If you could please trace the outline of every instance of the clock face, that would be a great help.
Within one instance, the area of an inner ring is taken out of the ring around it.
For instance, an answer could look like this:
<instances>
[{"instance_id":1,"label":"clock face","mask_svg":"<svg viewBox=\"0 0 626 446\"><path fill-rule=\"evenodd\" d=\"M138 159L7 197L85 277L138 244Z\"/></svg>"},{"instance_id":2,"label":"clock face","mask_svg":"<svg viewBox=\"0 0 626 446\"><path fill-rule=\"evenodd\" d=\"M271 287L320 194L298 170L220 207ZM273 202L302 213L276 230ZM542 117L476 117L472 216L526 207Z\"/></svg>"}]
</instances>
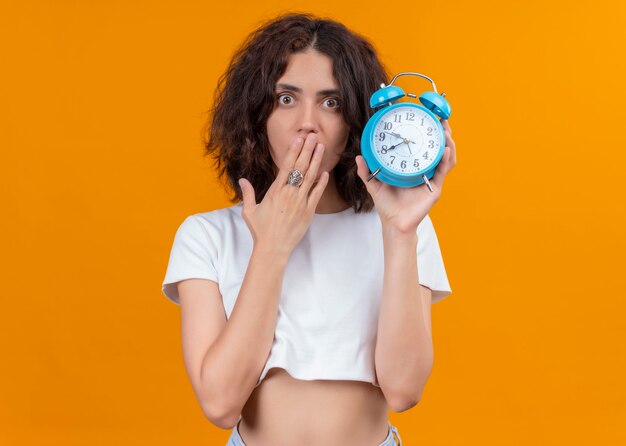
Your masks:
<instances>
[{"instance_id":1,"label":"clock face","mask_svg":"<svg viewBox=\"0 0 626 446\"><path fill-rule=\"evenodd\" d=\"M408 174L415 173L429 167L437 157L441 143L440 133L436 122L433 117L420 107L408 106L400 106L382 114L373 132L373 144L374 152L380 163L395 171Z\"/></svg>"}]
</instances>

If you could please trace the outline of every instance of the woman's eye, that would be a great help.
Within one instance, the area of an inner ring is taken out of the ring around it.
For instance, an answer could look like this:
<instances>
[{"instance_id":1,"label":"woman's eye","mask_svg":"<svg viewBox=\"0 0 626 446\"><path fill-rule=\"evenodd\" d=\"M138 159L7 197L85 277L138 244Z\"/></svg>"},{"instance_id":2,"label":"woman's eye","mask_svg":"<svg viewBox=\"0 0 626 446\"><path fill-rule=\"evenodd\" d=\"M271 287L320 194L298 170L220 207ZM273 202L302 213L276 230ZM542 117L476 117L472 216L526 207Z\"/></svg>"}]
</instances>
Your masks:
<instances>
[{"instance_id":1,"label":"woman's eye","mask_svg":"<svg viewBox=\"0 0 626 446\"><path fill-rule=\"evenodd\" d=\"M326 100L326 102L330 101L331 103L331 108L338 108L339 104L338 100L335 98L330 98Z\"/></svg>"},{"instance_id":2,"label":"woman's eye","mask_svg":"<svg viewBox=\"0 0 626 446\"><path fill-rule=\"evenodd\" d=\"M277 99L280 104L286 105L290 105L293 101L293 99L291 95L284 93L282 94L277 95ZM338 98L329 98L324 101L327 105L329 107L334 109L339 108L339 102Z\"/></svg>"},{"instance_id":3,"label":"woman's eye","mask_svg":"<svg viewBox=\"0 0 626 446\"><path fill-rule=\"evenodd\" d=\"M291 101L291 96L290 96L286 94L282 94L278 96L278 101L283 104L289 104ZM285 102L281 99L283 98L287 98L290 100L287 102Z\"/></svg>"}]
</instances>

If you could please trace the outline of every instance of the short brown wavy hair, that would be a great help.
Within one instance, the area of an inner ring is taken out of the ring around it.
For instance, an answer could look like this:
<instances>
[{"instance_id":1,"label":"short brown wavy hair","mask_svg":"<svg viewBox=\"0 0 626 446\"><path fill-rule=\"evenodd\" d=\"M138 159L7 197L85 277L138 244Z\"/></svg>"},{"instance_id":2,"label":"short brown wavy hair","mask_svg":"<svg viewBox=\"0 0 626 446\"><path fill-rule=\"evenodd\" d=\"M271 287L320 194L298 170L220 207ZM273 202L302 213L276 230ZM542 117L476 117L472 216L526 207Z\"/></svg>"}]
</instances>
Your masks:
<instances>
[{"instance_id":1,"label":"short brown wavy hair","mask_svg":"<svg viewBox=\"0 0 626 446\"><path fill-rule=\"evenodd\" d=\"M252 32L235 52L226 70L219 79L210 116L203 128L203 141L205 156L212 156L221 180L226 178L234 193L229 200L234 203L242 202L242 193L238 181L242 176L248 179L255 189L257 204L261 201L276 177L274 162L270 154L266 123L275 106L275 84L285 71L289 54L313 49L330 57L333 61L333 75L338 83L341 112L350 130L347 146L333 171L339 195L358 212L372 210L373 201L361 179L357 175L356 155L360 154L360 140L364 125L374 112L369 105L369 98L388 78L387 69L379 60L372 44L365 38L338 22L327 18L319 18L309 13L286 13L266 22Z\"/></svg>"}]
</instances>

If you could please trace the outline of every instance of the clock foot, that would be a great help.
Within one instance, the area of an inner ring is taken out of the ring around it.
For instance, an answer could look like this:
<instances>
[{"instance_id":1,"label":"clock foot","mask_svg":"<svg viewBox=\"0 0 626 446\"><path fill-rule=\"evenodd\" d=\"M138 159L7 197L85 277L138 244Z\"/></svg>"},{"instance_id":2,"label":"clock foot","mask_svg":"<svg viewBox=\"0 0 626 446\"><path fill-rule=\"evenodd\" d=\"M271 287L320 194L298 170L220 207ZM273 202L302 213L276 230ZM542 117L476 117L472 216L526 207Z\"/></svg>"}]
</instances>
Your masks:
<instances>
[{"instance_id":1,"label":"clock foot","mask_svg":"<svg viewBox=\"0 0 626 446\"><path fill-rule=\"evenodd\" d=\"M423 173L422 177L424 181L428 188L429 188L430 192L433 192L433 189L426 175L424 174Z\"/></svg>"},{"instance_id":2,"label":"clock foot","mask_svg":"<svg viewBox=\"0 0 626 446\"><path fill-rule=\"evenodd\" d=\"M379 167L375 172L368 176L368 179L367 177L366 182L368 182L372 179L379 173L381 169Z\"/></svg>"}]
</instances>

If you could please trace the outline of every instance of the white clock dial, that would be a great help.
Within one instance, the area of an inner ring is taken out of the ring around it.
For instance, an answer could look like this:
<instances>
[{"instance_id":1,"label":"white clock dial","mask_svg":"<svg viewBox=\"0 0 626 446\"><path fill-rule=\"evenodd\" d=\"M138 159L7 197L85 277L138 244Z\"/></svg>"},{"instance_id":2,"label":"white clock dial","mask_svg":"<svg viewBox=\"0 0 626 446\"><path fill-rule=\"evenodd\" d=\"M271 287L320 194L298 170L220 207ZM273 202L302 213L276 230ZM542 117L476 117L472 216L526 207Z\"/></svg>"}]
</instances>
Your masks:
<instances>
[{"instance_id":1,"label":"white clock dial","mask_svg":"<svg viewBox=\"0 0 626 446\"><path fill-rule=\"evenodd\" d=\"M429 167L437 157L441 143L439 130L436 122L429 113L419 108L408 106L402 106L393 109L381 116L373 132L373 144L375 155L382 165L401 173L415 173Z\"/></svg>"}]
</instances>

